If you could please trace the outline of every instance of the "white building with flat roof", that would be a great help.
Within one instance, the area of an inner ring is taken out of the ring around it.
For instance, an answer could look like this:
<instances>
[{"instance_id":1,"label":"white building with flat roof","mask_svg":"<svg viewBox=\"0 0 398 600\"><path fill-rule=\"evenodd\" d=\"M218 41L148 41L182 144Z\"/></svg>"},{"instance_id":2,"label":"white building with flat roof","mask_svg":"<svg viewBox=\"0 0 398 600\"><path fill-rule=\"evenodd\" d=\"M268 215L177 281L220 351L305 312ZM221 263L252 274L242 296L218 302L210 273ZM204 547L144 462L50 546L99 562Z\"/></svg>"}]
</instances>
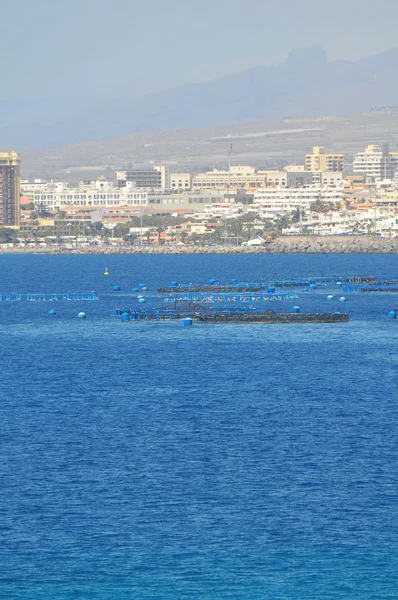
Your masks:
<instances>
[{"instance_id":1,"label":"white building with flat roof","mask_svg":"<svg viewBox=\"0 0 398 600\"><path fill-rule=\"evenodd\" d=\"M170 173L170 190L174 191L183 190L190 190L192 186L192 178L190 173L185 172L183 173L179 172L177 173Z\"/></svg>"},{"instance_id":2,"label":"white building with flat roof","mask_svg":"<svg viewBox=\"0 0 398 600\"><path fill-rule=\"evenodd\" d=\"M195 175L192 180L192 189L225 189L250 189L254 190L272 187L300 187L314 184L325 185L339 185L343 178L342 172L332 171L306 171L303 166L291 165L282 170L257 170L253 167L247 166L233 166L230 171L222 170L215 170Z\"/></svg>"},{"instance_id":3,"label":"white building with flat roof","mask_svg":"<svg viewBox=\"0 0 398 600\"><path fill-rule=\"evenodd\" d=\"M344 186L336 188L312 186L306 186L299 188L271 188L262 190L258 190L254 196L253 204L249 207L248 212L259 214L265 218L274 219L279 215L294 211L298 208L304 210L308 210L311 204L317 201L327 202L332 204L343 201L344 197Z\"/></svg>"},{"instance_id":4,"label":"white building with flat roof","mask_svg":"<svg viewBox=\"0 0 398 600\"><path fill-rule=\"evenodd\" d=\"M92 207L129 206L144 207L148 207L148 192L130 185L122 188L115 187L109 182L101 178L93 182L81 182L78 187L70 188L66 182L56 182L48 183L43 187L29 191L28 187L24 188L23 194L32 199L36 206L42 208L49 210L61 209L63 206Z\"/></svg>"},{"instance_id":5,"label":"white building with flat roof","mask_svg":"<svg viewBox=\"0 0 398 600\"><path fill-rule=\"evenodd\" d=\"M124 187L127 182L132 182L139 188L151 190L153 189L170 190L170 175L169 168L164 165L153 165L145 167L144 166L115 171L115 176L119 186Z\"/></svg>"},{"instance_id":6,"label":"white building with flat roof","mask_svg":"<svg viewBox=\"0 0 398 600\"><path fill-rule=\"evenodd\" d=\"M388 151L388 148L382 148L378 145L370 144L363 152L359 152L355 157L353 163L353 173L364 176L367 182L374 182L387 179L393 179L397 166L397 157Z\"/></svg>"},{"instance_id":7,"label":"white building with flat roof","mask_svg":"<svg viewBox=\"0 0 398 600\"><path fill-rule=\"evenodd\" d=\"M195 175L192 180L192 189L201 189L218 188L225 189L229 187L234 188L260 188L266 186L266 176L262 173L257 173L255 168L248 166L231 166L230 170L213 170Z\"/></svg>"}]
</instances>

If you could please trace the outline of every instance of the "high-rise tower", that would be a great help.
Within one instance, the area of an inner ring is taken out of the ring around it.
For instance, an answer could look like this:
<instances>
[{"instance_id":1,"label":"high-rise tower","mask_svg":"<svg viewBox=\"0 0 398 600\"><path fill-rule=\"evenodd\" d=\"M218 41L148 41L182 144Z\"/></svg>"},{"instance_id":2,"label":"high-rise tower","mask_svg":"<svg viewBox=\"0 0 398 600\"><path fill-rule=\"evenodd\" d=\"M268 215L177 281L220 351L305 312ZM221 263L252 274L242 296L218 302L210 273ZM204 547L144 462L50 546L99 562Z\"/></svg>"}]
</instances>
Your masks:
<instances>
[{"instance_id":1,"label":"high-rise tower","mask_svg":"<svg viewBox=\"0 0 398 600\"><path fill-rule=\"evenodd\" d=\"M0 227L19 227L20 221L20 168L21 162L20 155L15 152L0 152Z\"/></svg>"}]
</instances>

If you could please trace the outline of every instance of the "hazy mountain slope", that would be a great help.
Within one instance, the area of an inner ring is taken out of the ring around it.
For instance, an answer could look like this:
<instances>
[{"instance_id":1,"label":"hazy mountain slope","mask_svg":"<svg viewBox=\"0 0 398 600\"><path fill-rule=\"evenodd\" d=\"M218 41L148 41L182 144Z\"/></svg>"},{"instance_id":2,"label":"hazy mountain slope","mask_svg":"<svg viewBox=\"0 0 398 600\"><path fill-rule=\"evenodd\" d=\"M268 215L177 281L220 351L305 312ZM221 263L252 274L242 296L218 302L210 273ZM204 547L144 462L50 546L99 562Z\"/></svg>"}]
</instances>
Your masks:
<instances>
[{"instance_id":1,"label":"hazy mountain slope","mask_svg":"<svg viewBox=\"0 0 398 600\"><path fill-rule=\"evenodd\" d=\"M186 168L194 171L214 167L227 168L229 144L233 141L232 164L278 167L281 161L302 163L305 154L316 144L325 145L328 150L345 152L348 162L353 155L369 143L389 143L394 150L398 150L398 108L379 110L345 117L333 116L259 121L205 128L183 129L179 130L135 133L109 139L76 143L47 149L26 151L22 153L23 166L22 170L25 177L55 177L78 180L84 177L95 177L101 174L111 175L113 170L129 163L142 164L165 162L173 171Z\"/></svg>"},{"instance_id":2,"label":"hazy mountain slope","mask_svg":"<svg viewBox=\"0 0 398 600\"><path fill-rule=\"evenodd\" d=\"M0 138L3 144L10 144L14 147L43 147L85 140L95 140L123 135L129 133L195 127L206 127L262 119L324 115L347 115L369 110L376 106L398 105L398 49L354 62L340 60L329 62L322 47L293 51L283 64L270 67L258 67L201 84L191 84L144 97L130 99L124 98L114 102L101 105L52 125L15 127L0 130Z\"/></svg>"}]
</instances>

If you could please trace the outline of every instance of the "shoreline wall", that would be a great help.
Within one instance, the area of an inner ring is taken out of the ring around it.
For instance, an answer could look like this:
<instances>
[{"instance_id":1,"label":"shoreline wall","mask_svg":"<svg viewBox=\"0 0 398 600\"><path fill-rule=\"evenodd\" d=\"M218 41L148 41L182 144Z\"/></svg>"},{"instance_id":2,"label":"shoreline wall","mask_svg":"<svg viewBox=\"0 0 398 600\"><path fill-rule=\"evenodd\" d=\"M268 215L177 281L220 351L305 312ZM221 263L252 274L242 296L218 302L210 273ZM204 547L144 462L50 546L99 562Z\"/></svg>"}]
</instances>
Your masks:
<instances>
[{"instance_id":1,"label":"shoreline wall","mask_svg":"<svg viewBox=\"0 0 398 600\"><path fill-rule=\"evenodd\" d=\"M4 250L3 253L33 253L61 255L66 254L78 255L137 254L157 254L173 255L196 254L338 254L398 254L398 236L390 240L383 238L367 235L369 236L283 236L261 246L222 246L212 247L180 245L122 246L101 246L66 248L61 247L49 248L12 248Z\"/></svg>"},{"instance_id":2,"label":"shoreline wall","mask_svg":"<svg viewBox=\"0 0 398 600\"><path fill-rule=\"evenodd\" d=\"M165 254L169 255L198 254L309 254L391 254L398 253L398 237L391 240L370 236L282 236L271 242L260 246L241 247L231 246L204 247L200 246L137 246L115 247L104 246L80 248L46 250L54 254Z\"/></svg>"}]
</instances>

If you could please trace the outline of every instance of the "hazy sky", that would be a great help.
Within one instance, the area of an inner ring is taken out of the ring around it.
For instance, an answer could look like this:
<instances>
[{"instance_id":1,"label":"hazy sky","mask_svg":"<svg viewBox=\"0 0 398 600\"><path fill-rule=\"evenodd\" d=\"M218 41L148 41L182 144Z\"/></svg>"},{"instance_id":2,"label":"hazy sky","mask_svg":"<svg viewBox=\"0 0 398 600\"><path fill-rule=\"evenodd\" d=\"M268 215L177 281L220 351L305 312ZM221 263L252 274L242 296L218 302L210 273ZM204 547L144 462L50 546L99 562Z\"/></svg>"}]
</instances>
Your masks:
<instances>
[{"instance_id":1,"label":"hazy sky","mask_svg":"<svg viewBox=\"0 0 398 600\"><path fill-rule=\"evenodd\" d=\"M89 99L102 99L116 97L125 90L141 93L163 89L191 81L201 81L259 64L268 64L284 58L291 49L317 44L324 45L330 58L360 58L398 46L398 0L334 0L330 3L314 0L148 0L2 0L0 30L0 55L3 90L11 90L11 96L53 97Z\"/></svg>"}]
</instances>

